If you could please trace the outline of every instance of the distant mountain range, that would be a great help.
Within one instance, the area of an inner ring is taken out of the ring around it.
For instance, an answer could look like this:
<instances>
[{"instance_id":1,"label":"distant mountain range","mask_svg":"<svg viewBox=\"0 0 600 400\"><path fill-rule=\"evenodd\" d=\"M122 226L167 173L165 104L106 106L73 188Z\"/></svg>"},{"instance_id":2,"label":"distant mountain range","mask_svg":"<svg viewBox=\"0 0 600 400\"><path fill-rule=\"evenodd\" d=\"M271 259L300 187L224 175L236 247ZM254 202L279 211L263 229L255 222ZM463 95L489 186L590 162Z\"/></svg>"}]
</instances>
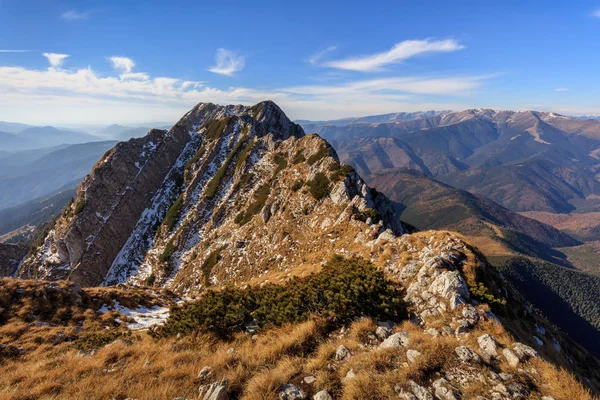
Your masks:
<instances>
[{"instance_id":1,"label":"distant mountain range","mask_svg":"<svg viewBox=\"0 0 600 400\"><path fill-rule=\"evenodd\" d=\"M346 118L334 120L317 121L303 120L297 120L293 122L309 127L307 128L330 125L335 126L343 126L351 124L364 123L378 123L402 121L421 119L445 114L450 113L450 110L439 111L429 110L431 111L409 112L404 112L392 113L370 116L350 118Z\"/></svg>"},{"instance_id":2,"label":"distant mountain range","mask_svg":"<svg viewBox=\"0 0 600 400\"><path fill-rule=\"evenodd\" d=\"M77 144L108 140L126 141L132 138L137 138L145 136L152 128L143 126L127 126L115 124L104 126L96 126L82 127L74 129L49 126L35 126L18 123L0 121L0 157L2 157L2 153L7 152L36 149L68 144ZM164 129L169 129L170 125L160 125L159 128Z\"/></svg>"},{"instance_id":3,"label":"distant mountain range","mask_svg":"<svg viewBox=\"0 0 600 400\"><path fill-rule=\"evenodd\" d=\"M569 212L578 209L585 211L600 210L600 182L598 178L600 171L600 121L575 119L552 113L481 110L468 110L463 112L447 113L416 120L379 123L352 123L344 126L322 125L313 129L334 145L342 159L351 164L362 174L380 173L393 168L411 168L456 187L485 196L514 211L534 211Z\"/></svg>"},{"instance_id":4,"label":"distant mountain range","mask_svg":"<svg viewBox=\"0 0 600 400\"><path fill-rule=\"evenodd\" d=\"M104 153L115 145L116 141L103 141L88 143L62 146L46 149L23 151L0 159L0 209L17 205L54 192L62 188L75 186L88 174L92 167Z\"/></svg>"}]
</instances>

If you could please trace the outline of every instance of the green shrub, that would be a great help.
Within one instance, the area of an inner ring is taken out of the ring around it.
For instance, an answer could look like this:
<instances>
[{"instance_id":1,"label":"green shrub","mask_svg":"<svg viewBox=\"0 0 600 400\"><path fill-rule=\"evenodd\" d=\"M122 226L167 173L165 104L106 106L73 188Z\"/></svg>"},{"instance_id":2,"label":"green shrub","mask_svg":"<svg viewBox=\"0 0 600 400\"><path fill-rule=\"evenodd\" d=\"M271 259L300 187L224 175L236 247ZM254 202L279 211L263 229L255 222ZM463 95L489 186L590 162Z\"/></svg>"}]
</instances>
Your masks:
<instances>
[{"instance_id":1,"label":"green shrub","mask_svg":"<svg viewBox=\"0 0 600 400\"><path fill-rule=\"evenodd\" d=\"M469 290L471 294L476 300L480 302L489 304L492 310L500 314L504 314L505 312L506 300L499 299L495 297L483 283L479 282L476 286L470 286Z\"/></svg>"},{"instance_id":2,"label":"green shrub","mask_svg":"<svg viewBox=\"0 0 600 400\"><path fill-rule=\"evenodd\" d=\"M277 166L273 174L272 180L274 180L281 170L285 169L286 168L288 164L287 162L286 155L281 153L277 153L274 158L274 160L277 165Z\"/></svg>"},{"instance_id":3,"label":"green shrub","mask_svg":"<svg viewBox=\"0 0 600 400\"><path fill-rule=\"evenodd\" d=\"M251 109L253 113L253 118L255 118L256 119L264 107L264 103L261 102L251 107Z\"/></svg>"},{"instance_id":4,"label":"green shrub","mask_svg":"<svg viewBox=\"0 0 600 400\"><path fill-rule=\"evenodd\" d=\"M191 171L192 167L196 165L205 151L205 147L202 145L190 160L185 164L184 171L184 178L186 181L190 179L191 175Z\"/></svg>"},{"instance_id":5,"label":"green shrub","mask_svg":"<svg viewBox=\"0 0 600 400\"><path fill-rule=\"evenodd\" d=\"M82 197L77 203L74 210L74 214L76 215L80 213L83 209L85 206L86 202L84 198Z\"/></svg>"},{"instance_id":6,"label":"green shrub","mask_svg":"<svg viewBox=\"0 0 600 400\"><path fill-rule=\"evenodd\" d=\"M306 161L306 159L302 151L300 150L298 150L295 154L293 159L293 163L294 165L299 163L302 162Z\"/></svg>"},{"instance_id":7,"label":"green shrub","mask_svg":"<svg viewBox=\"0 0 600 400\"><path fill-rule=\"evenodd\" d=\"M163 221L163 225L166 229L167 232L171 231L178 221L181 210L183 206L183 194L180 194L176 200L169 209Z\"/></svg>"},{"instance_id":8,"label":"green shrub","mask_svg":"<svg viewBox=\"0 0 600 400\"><path fill-rule=\"evenodd\" d=\"M336 182L342 179L343 179L349 174L355 170L348 164L342 165L338 163L334 163L329 166L329 170L333 172L330 176L330 180L334 182Z\"/></svg>"},{"instance_id":9,"label":"green shrub","mask_svg":"<svg viewBox=\"0 0 600 400\"><path fill-rule=\"evenodd\" d=\"M292 190L295 192L302 188L304 185L304 180L300 179L295 181L292 187Z\"/></svg>"},{"instance_id":10,"label":"green shrub","mask_svg":"<svg viewBox=\"0 0 600 400\"><path fill-rule=\"evenodd\" d=\"M265 183L258 188L255 195L255 200L251 203L246 211L241 213L236 216L235 222L240 225L244 225L252 219L252 217L260 212L264 206L269 195L271 186L271 180L270 182Z\"/></svg>"},{"instance_id":11,"label":"green shrub","mask_svg":"<svg viewBox=\"0 0 600 400\"><path fill-rule=\"evenodd\" d=\"M328 179L326 175L321 172L317 172L312 180L308 181L307 184L309 186L310 192L316 200L320 200L326 197L330 194L331 190L331 186Z\"/></svg>"},{"instance_id":12,"label":"green shrub","mask_svg":"<svg viewBox=\"0 0 600 400\"><path fill-rule=\"evenodd\" d=\"M221 134L227 127L232 120L232 116L228 116L223 119L215 119L207 121L204 126L206 129L204 133L205 138L214 139L221 135Z\"/></svg>"},{"instance_id":13,"label":"green shrub","mask_svg":"<svg viewBox=\"0 0 600 400\"><path fill-rule=\"evenodd\" d=\"M308 158L307 163L307 164L312 166L313 164L322 159L330 155L328 150L324 145L320 147L319 151Z\"/></svg>"},{"instance_id":14,"label":"green shrub","mask_svg":"<svg viewBox=\"0 0 600 400\"><path fill-rule=\"evenodd\" d=\"M176 248L172 239L166 245L164 249L162 254L160 256L160 260L164 262L168 262L173 253L175 252Z\"/></svg>"},{"instance_id":15,"label":"green shrub","mask_svg":"<svg viewBox=\"0 0 600 400\"><path fill-rule=\"evenodd\" d=\"M216 193L220 183L222 179L225 174L227 169L233 158L239 151L241 147L245 141L246 137L239 139L232 150L228 155L223 164L215 174L207 185L205 192L205 196L210 199L212 199Z\"/></svg>"},{"instance_id":16,"label":"green shrub","mask_svg":"<svg viewBox=\"0 0 600 400\"><path fill-rule=\"evenodd\" d=\"M239 156L236 162L236 171L241 169L245 164L250 154L251 150L255 143L254 139L250 141L242 151Z\"/></svg>"},{"instance_id":17,"label":"green shrub","mask_svg":"<svg viewBox=\"0 0 600 400\"><path fill-rule=\"evenodd\" d=\"M372 220L372 222L376 224L381 221L381 216L376 210L369 208L368 208L363 211L359 211L355 206L353 209L353 214L357 220L364 222L366 222L370 217Z\"/></svg>"},{"instance_id":18,"label":"green shrub","mask_svg":"<svg viewBox=\"0 0 600 400\"><path fill-rule=\"evenodd\" d=\"M220 258L220 253L224 250L226 246L223 246L216 250L212 251L202 265L201 268L205 284L209 283L210 274L214 266L216 265Z\"/></svg>"},{"instance_id":19,"label":"green shrub","mask_svg":"<svg viewBox=\"0 0 600 400\"><path fill-rule=\"evenodd\" d=\"M307 320L312 315L322 317L335 327L364 316L380 320L399 320L407 316L401 298L401 292L379 271L366 260L359 258L346 259L336 255L319 273L302 278L294 278L283 285L267 284L260 287L252 287L244 289L228 287L220 291L209 291L197 301L175 307L160 333L166 336L191 333L195 331L211 332L222 338L229 338L235 333L243 330L248 323L255 321L261 329Z\"/></svg>"}]
</instances>

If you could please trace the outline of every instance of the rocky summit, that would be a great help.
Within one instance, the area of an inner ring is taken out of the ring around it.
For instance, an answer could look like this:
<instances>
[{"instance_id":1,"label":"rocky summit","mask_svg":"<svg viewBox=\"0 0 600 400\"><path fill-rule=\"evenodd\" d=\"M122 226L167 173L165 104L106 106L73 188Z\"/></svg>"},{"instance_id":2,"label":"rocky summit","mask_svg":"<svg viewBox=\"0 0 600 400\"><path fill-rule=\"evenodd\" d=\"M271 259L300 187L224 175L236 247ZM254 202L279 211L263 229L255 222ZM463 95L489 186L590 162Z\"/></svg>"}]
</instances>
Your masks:
<instances>
[{"instance_id":1,"label":"rocky summit","mask_svg":"<svg viewBox=\"0 0 600 400\"><path fill-rule=\"evenodd\" d=\"M589 399L600 390L600 363L532 308L487 260L459 234L445 231L416 232L397 218L396 204L366 184L353 168L340 162L333 148L315 133L307 135L275 104L268 101L249 107L199 103L169 130L151 130L145 137L120 143L102 157L80 186L74 199L47 229L40 241L10 272L21 280L5 280L0 295L0 332L12 342L1 344L0 355L6 355L0 387L20 387L22 399L76 394L82 398L327 399ZM38 374L35 383L27 376Z\"/></svg>"}]
</instances>

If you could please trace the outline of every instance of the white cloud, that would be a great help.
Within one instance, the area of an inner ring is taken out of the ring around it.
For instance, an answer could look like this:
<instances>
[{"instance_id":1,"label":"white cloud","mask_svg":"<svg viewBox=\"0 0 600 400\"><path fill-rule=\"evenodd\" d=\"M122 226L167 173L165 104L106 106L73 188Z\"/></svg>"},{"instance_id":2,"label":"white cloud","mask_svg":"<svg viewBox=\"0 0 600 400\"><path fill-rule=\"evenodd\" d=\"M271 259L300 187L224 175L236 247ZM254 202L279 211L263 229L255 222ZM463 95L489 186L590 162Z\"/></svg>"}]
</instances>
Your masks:
<instances>
[{"instance_id":1,"label":"white cloud","mask_svg":"<svg viewBox=\"0 0 600 400\"><path fill-rule=\"evenodd\" d=\"M131 59L126 57L114 56L113 57L109 57L109 59L113 65L113 68L122 74L126 74L130 73L135 65L135 62Z\"/></svg>"},{"instance_id":2,"label":"white cloud","mask_svg":"<svg viewBox=\"0 0 600 400\"><path fill-rule=\"evenodd\" d=\"M24 53L32 51L30 50L20 50L4 49L0 49L0 53Z\"/></svg>"},{"instance_id":3,"label":"white cloud","mask_svg":"<svg viewBox=\"0 0 600 400\"><path fill-rule=\"evenodd\" d=\"M381 70L383 66L399 63L407 59L423 54L435 52L451 52L463 49L465 47L452 39L448 39L436 41L427 40L408 40L398 43L389 51L366 56L350 58L328 62L323 65L328 67L354 71L369 72Z\"/></svg>"},{"instance_id":4,"label":"white cloud","mask_svg":"<svg viewBox=\"0 0 600 400\"><path fill-rule=\"evenodd\" d=\"M219 48L215 56L216 66L210 68L208 71L218 74L227 76L231 77L234 73L242 70L245 64L245 60L244 57L233 52L223 48Z\"/></svg>"},{"instance_id":5,"label":"white cloud","mask_svg":"<svg viewBox=\"0 0 600 400\"><path fill-rule=\"evenodd\" d=\"M451 100L431 101L429 96L453 96L457 98L468 99L467 95L478 90L490 76L450 77L400 77L359 80L336 84L302 85L267 89L240 87L222 89L209 86L202 82L176 79L171 77L153 77L148 74L133 71L136 63L125 57L120 57L113 61L114 56L111 60L117 72L110 76L100 75L91 68L75 69L50 68L44 71L15 66L0 66L0 120L19 120L23 122L48 124L65 123L131 123L153 120L176 120L198 102L212 102L222 104L253 104L266 99L274 100L293 118L316 119L338 118L398 111L415 111L427 109L465 109L476 105Z\"/></svg>"},{"instance_id":6,"label":"white cloud","mask_svg":"<svg viewBox=\"0 0 600 400\"><path fill-rule=\"evenodd\" d=\"M77 12L73 10L71 10L64 12L61 16L64 20L68 21L85 20L89 18L93 11L94 10L91 10L83 12Z\"/></svg>"},{"instance_id":7,"label":"white cloud","mask_svg":"<svg viewBox=\"0 0 600 400\"><path fill-rule=\"evenodd\" d=\"M51 68L58 68L62 65L64 61L69 55L65 54L55 53L43 53L43 56L47 58L50 64Z\"/></svg>"},{"instance_id":8,"label":"white cloud","mask_svg":"<svg viewBox=\"0 0 600 400\"><path fill-rule=\"evenodd\" d=\"M591 13L592 18L593 17L600 18L600 9L597 9L595 10Z\"/></svg>"},{"instance_id":9,"label":"white cloud","mask_svg":"<svg viewBox=\"0 0 600 400\"><path fill-rule=\"evenodd\" d=\"M310 64L315 65L328 53L336 50L338 48L335 46L329 46L329 47L314 54L308 60Z\"/></svg>"},{"instance_id":10,"label":"white cloud","mask_svg":"<svg viewBox=\"0 0 600 400\"><path fill-rule=\"evenodd\" d=\"M559 92L563 92L568 91L570 90L567 88L556 88L555 91Z\"/></svg>"}]
</instances>

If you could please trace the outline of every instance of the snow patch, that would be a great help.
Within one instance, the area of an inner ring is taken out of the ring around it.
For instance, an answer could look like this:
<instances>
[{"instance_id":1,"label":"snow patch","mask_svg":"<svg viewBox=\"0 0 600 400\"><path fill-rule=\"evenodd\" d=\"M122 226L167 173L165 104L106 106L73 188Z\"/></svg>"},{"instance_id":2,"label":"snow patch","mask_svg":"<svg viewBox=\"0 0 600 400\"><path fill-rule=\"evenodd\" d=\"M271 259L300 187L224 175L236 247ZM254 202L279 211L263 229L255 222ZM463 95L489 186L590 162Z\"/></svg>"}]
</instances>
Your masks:
<instances>
[{"instance_id":1,"label":"snow patch","mask_svg":"<svg viewBox=\"0 0 600 400\"><path fill-rule=\"evenodd\" d=\"M156 325L162 326L168 318L171 310L167 307L164 307L157 305L149 307L140 306L134 309L131 309L123 306L117 301L115 301L113 306L111 307L104 305L96 312L102 314L107 312L116 311L125 316L134 320L134 322L127 322L126 325L129 330L140 330L149 328Z\"/></svg>"}]
</instances>

